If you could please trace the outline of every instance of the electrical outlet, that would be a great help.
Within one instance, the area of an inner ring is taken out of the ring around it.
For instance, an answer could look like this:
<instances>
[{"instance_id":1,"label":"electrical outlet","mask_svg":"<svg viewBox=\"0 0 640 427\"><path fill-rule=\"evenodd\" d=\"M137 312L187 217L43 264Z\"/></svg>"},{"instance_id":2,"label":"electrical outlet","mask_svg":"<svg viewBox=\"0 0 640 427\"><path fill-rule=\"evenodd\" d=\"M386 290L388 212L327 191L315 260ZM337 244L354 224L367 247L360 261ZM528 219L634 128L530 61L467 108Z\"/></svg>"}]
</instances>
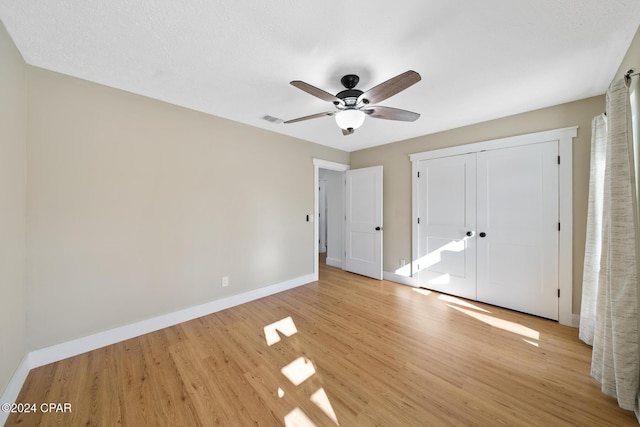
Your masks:
<instances>
[{"instance_id":1,"label":"electrical outlet","mask_svg":"<svg viewBox=\"0 0 640 427\"><path fill-rule=\"evenodd\" d=\"M406 260L404 259L400 259L399 264L400 268L401 267L406 265Z\"/></svg>"},{"instance_id":2,"label":"electrical outlet","mask_svg":"<svg viewBox=\"0 0 640 427\"><path fill-rule=\"evenodd\" d=\"M222 281L221 283L222 287L227 287L229 284L229 278L228 276L224 276L222 277Z\"/></svg>"}]
</instances>

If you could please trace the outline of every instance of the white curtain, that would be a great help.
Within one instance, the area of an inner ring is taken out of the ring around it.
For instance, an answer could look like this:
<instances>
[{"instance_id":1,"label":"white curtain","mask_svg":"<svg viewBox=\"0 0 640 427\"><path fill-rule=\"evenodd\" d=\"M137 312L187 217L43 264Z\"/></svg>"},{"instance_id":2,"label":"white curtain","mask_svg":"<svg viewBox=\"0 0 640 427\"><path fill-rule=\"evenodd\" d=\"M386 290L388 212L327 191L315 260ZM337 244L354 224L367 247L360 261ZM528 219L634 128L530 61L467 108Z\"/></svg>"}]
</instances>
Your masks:
<instances>
[{"instance_id":1,"label":"white curtain","mask_svg":"<svg viewBox=\"0 0 640 427\"><path fill-rule=\"evenodd\" d=\"M593 346L591 373L601 384L603 392L617 399L621 408L636 411L640 376L639 307L638 270L636 239L638 226L636 203L635 174L629 93L625 81L621 79L610 86L607 92L607 117L595 117L593 123L592 146L592 174L590 182L587 240L585 259L580 331L580 338Z\"/></svg>"},{"instance_id":2,"label":"white curtain","mask_svg":"<svg viewBox=\"0 0 640 427\"><path fill-rule=\"evenodd\" d=\"M636 217L640 222L640 75L636 74L633 78L627 78L626 82L630 92L629 96L630 102L633 149L633 154L635 161L635 175L636 205L637 209L636 213ZM640 263L640 257L638 259Z\"/></svg>"},{"instance_id":3,"label":"white curtain","mask_svg":"<svg viewBox=\"0 0 640 427\"><path fill-rule=\"evenodd\" d=\"M593 118L592 123L591 153L588 209L584 267L583 271L582 302L581 307L579 337L589 345L593 345L596 317L596 299L598 287L600 269L602 230L605 168L607 141L606 115L602 114Z\"/></svg>"}]
</instances>

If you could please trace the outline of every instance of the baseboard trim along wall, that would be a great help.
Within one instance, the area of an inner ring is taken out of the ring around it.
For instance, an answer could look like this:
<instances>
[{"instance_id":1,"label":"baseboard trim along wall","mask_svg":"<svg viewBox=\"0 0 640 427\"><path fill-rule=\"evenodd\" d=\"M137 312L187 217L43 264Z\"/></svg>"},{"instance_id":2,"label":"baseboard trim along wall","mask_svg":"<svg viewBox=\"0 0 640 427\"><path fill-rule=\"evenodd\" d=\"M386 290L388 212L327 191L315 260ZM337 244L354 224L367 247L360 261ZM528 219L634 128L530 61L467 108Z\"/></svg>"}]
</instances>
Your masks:
<instances>
[{"instance_id":1,"label":"baseboard trim along wall","mask_svg":"<svg viewBox=\"0 0 640 427\"><path fill-rule=\"evenodd\" d=\"M27 354L22 360L8 384L0 399L0 405L7 403L15 403L19 393L27 377L30 370L29 361L29 355ZM0 410L0 425L4 425L9 415L9 412L5 412L4 410Z\"/></svg>"},{"instance_id":2,"label":"baseboard trim along wall","mask_svg":"<svg viewBox=\"0 0 640 427\"><path fill-rule=\"evenodd\" d=\"M139 336L223 310L300 286L310 283L315 280L313 274L310 274L236 295L231 296L163 315L69 341L29 352L24 358L17 369L1 397L0 403L11 403L15 402L30 370L42 366L109 345ZM0 411L0 425L4 425L8 414Z\"/></svg>"},{"instance_id":3,"label":"baseboard trim along wall","mask_svg":"<svg viewBox=\"0 0 640 427\"><path fill-rule=\"evenodd\" d=\"M326 258L326 263L327 265L339 268L342 268L342 260L338 259L330 258Z\"/></svg>"}]
</instances>

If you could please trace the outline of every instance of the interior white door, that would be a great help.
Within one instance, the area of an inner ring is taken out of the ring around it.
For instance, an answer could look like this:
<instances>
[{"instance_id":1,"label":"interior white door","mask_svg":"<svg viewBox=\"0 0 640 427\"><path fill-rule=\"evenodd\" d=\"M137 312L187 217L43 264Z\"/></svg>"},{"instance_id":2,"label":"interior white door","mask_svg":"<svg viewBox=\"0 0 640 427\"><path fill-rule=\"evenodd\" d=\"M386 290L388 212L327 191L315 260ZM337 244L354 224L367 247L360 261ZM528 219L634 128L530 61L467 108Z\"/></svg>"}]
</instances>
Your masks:
<instances>
[{"instance_id":1,"label":"interior white door","mask_svg":"<svg viewBox=\"0 0 640 427\"><path fill-rule=\"evenodd\" d=\"M476 299L476 239L474 238L476 221L476 159L474 153L463 155L419 161L418 197L421 201L418 212L419 241L417 258L414 262L414 269L418 271L420 285L430 289L470 299Z\"/></svg>"},{"instance_id":2,"label":"interior white door","mask_svg":"<svg viewBox=\"0 0 640 427\"><path fill-rule=\"evenodd\" d=\"M557 141L486 151L477 154L477 249L478 256L477 281L477 300L556 320L558 319L558 184Z\"/></svg>"},{"instance_id":3,"label":"interior white door","mask_svg":"<svg viewBox=\"0 0 640 427\"><path fill-rule=\"evenodd\" d=\"M346 252L345 261L345 270L380 280L383 276L382 264L383 260L382 253L383 231L383 207L382 192L383 170L382 165L366 168L350 170L345 172L346 184L346 214L345 231L346 235L345 248Z\"/></svg>"}]
</instances>

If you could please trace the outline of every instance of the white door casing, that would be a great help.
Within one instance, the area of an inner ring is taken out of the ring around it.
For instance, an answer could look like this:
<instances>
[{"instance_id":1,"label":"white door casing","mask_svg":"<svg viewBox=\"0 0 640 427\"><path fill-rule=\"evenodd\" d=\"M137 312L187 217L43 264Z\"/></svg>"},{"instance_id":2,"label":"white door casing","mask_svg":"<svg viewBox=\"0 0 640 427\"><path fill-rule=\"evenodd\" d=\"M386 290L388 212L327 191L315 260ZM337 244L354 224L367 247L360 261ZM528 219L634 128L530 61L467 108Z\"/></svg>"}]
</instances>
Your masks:
<instances>
[{"instance_id":1,"label":"white door casing","mask_svg":"<svg viewBox=\"0 0 640 427\"><path fill-rule=\"evenodd\" d=\"M345 270L380 280L383 278L382 262L383 238L383 201L382 197L383 179L383 166L375 166L366 168L345 171L346 189L345 205L346 211L345 232L346 236L345 247Z\"/></svg>"}]
</instances>

